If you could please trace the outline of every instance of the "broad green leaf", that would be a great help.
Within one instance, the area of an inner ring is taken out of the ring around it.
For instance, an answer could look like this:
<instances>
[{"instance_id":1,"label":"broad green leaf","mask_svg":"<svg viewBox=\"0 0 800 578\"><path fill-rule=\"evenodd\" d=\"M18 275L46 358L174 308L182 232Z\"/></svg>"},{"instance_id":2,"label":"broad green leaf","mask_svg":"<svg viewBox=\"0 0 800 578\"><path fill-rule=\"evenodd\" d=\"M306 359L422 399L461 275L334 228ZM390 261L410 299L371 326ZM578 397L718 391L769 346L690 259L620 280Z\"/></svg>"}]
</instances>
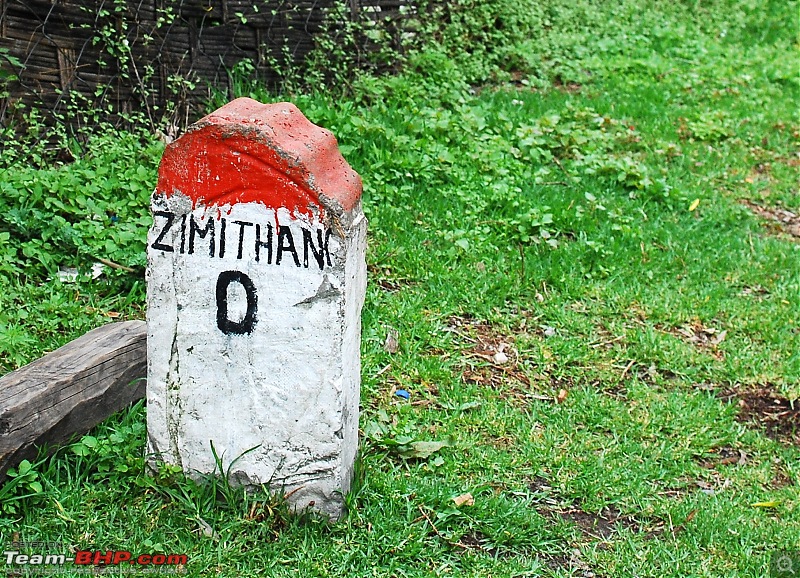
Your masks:
<instances>
[{"instance_id":1,"label":"broad green leaf","mask_svg":"<svg viewBox=\"0 0 800 578\"><path fill-rule=\"evenodd\" d=\"M86 435L82 438L80 443L87 447L91 449L96 447L98 443L98 441L95 437Z\"/></svg>"},{"instance_id":2,"label":"broad green leaf","mask_svg":"<svg viewBox=\"0 0 800 578\"><path fill-rule=\"evenodd\" d=\"M449 446L449 443L444 441L418 441L411 444L410 443L411 449L405 453L404 457L407 457L423 459L427 458L444 447Z\"/></svg>"}]
</instances>

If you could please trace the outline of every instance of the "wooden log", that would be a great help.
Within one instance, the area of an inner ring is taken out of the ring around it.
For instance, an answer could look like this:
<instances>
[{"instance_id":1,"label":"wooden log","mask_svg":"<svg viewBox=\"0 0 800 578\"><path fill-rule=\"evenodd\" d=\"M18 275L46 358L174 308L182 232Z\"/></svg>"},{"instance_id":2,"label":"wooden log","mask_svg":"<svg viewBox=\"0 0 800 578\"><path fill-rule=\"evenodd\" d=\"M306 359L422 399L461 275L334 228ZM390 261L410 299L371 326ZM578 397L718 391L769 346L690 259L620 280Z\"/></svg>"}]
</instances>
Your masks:
<instances>
[{"instance_id":1,"label":"wooden log","mask_svg":"<svg viewBox=\"0 0 800 578\"><path fill-rule=\"evenodd\" d=\"M142 320L108 324L89 332L30 364L0 378L0 482L5 476L5 472L22 460L35 458L39 447L46 447L51 451L55 450L54 445L65 442L77 434L84 433L115 412L145 396L146 356L146 324Z\"/></svg>"}]
</instances>

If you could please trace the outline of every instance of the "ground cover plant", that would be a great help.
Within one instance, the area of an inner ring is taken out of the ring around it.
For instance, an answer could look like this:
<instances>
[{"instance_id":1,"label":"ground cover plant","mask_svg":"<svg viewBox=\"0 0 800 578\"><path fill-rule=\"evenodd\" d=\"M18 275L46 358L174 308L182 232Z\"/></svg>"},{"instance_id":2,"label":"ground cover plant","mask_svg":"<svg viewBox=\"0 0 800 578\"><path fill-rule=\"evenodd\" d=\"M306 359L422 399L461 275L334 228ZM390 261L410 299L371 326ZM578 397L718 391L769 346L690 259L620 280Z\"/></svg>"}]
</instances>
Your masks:
<instances>
[{"instance_id":1,"label":"ground cover plant","mask_svg":"<svg viewBox=\"0 0 800 578\"><path fill-rule=\"evenodd\" d=\"M51 457L20 465L0 492L0 542L49 540L73 549L114 549L188 554L183 573L194 576L765 576L773 551L800 549L800 235L797 4L730 2L688 3L488 2L459 1L445 15L420 21L400 75L350 79L345 93L307 90L279 96L243 81L241 93L267 101L290 97L308 117L336 133L345 156L364 178L370 277L363 317L361 452L348 518L336 525L286 514L277 496L245 496L222 479L195 485L168 467L152 478L144 474L145 407L138 403ZM162 145L146 135L95 136L71 163L39 166L6 156L0 191L0 365L8 372L105 321L143 317L144 235L149 223L148 202Z\"/></svg>"}]
</instances>

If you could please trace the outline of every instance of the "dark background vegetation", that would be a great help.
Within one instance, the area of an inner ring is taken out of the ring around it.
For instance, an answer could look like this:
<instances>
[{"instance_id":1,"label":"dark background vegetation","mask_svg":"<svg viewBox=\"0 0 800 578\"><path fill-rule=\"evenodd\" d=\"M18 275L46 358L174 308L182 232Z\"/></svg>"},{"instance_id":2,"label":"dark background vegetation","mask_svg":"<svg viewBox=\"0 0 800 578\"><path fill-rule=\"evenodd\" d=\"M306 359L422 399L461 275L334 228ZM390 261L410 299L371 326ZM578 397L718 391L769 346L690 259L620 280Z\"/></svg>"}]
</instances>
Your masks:
<instances>
[{"instance_id":1,"label":"dark background vegetation","mask_svg":"<svg viewBox=\"0 0 800 578\"><path fill-rule=\"evenodd\" d=\"M121 123L132 112L144 113L153 128L165 119L184 128L189 120L196 120L213 88L233 95L235 77L245 74L275 88L287 76L298 73L307 58L322 43L347 53L347 63L360 67L377 66L380 51L399 48L399 21L413 16L418 6L404 0L351 0L347 3L325 0L255 2L242 0L181 0L173 3L160 0L77 0L49 1L5 0L0 6L0 65L17 78L7 86L0 104L0 123L24 122L24 107L35 107L45 114L75 124L91 123L93 111L103 111L103 119Z\"/></svg>"}]
</instances>

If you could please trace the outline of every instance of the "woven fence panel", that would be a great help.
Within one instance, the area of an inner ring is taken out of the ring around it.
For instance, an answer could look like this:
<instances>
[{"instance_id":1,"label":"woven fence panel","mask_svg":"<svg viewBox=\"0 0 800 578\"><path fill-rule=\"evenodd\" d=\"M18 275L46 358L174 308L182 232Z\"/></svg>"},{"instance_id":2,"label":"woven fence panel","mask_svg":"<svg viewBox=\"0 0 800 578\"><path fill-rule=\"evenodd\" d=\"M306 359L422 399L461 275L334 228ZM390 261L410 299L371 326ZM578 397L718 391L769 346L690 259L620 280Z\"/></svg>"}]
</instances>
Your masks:
<instances>
[{"instance_id":1,"label":"woven fence panel","mask_svg":"<svg viewBox=\"0 0 800 578\"><path fill-rule=\"evenodd\" d=\"M281 79L281 71L302 69L303 63L322 33L334 38L351 21L376 21L387 30L399 30L399 23L414 11L411 0L301 0L295 1L217 0L0 0L0 65L18 77L0 93L0 123L8 123L20 111L38 109L45 118L62 118L71 123L82 122L78 110L102 110L106 121L118 122L132 111L144 112L153 124L168 117L175 126L184 126L198 115L212 90L231 93L237 64L249 60L259 80L275 86ZM370 51L370 40L365 36L356 49Z\"/></svg>"}]
</instances>

